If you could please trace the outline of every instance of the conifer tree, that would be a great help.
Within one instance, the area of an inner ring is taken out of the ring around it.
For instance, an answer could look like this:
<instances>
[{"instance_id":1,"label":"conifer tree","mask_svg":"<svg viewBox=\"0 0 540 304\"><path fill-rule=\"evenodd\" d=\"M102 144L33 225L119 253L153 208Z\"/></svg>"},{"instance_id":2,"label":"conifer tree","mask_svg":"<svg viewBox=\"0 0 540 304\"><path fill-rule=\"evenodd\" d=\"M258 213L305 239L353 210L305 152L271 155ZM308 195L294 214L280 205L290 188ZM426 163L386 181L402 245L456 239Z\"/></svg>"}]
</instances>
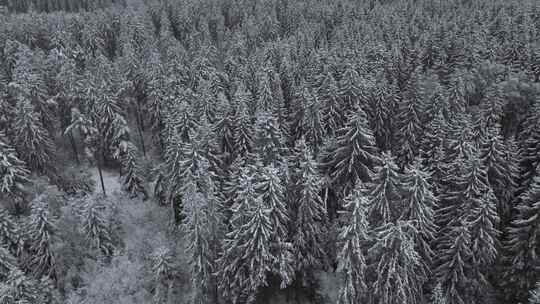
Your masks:
<instances>
[{"instance_id":1,"label":"conifer tree","mask_svg":"<svg viewBox=\"0 0 540 304\"><path fill-rule=\"evenodd\" d=\"M526 294L539 279L538 274L536 270L539 266L538 255L538 249L536 245L539 241L540 232L540 219L538 215L540 211L540 205L537 203L540 197L540 174L536 175L529 189L520 196L519 204L516 207L516 213L508 230L505 240L505 252L504 257L506 268L504 273L505 283L509 301L521 300L525 300Z\"/></svg>"},{"instance_id":2,"label":"conifer tree","mask_svg":"<svg viewBox=\"0 0 540 304\"><path fill-rule=\"evenodd\" d=\"M189 243L186 249L190 257L190 262L192 277L193 290L195 291L193 297L193 303L208 303L209 297L211 277L213 266L212 264L209 240L210 236L210 226L208 211L208 204L203 194L197 191L196 185L192 184L188 186L184 195L186 199L182 209L186 216L183 224L186 231Z\"/></svg>"},{"instance_id":3,"label":"conifer tree","mask_svg":"<svg viewBox=\"0 0 540 304\"><path fill-rule=\"evenodd\" d=\"M17 267L17 261L13 255L4 247L2 243L0 243L0 282L2 282L6 280L11 271L16 269Z\"/></svg>"},{"instance_id":4,"label":"conifer tree","mask_svg":"<svg viewBox=\"0 0 540 304\"><path fill-rule=\"evenodd\" d=\"M299 131L298 129L294 137L303 136L314 150L316 156L323 141L324 135L323 114L321 111L321 106L320 102L314 94L307 89L304 89L301 100L302 102L300 111L297 115L297 119L301 120L297 122Z\"/></svg>"},{"instance_id":5,"label":"conifer tree","mask_svg":"<svg viewBox=\"0 0 540 304\"><path fill-rule=\"evenodd\" d=\"M529 300L528 304L539 304L540 302L540 284L538 283L537 283L535 288L534 289L530 291Z\"/></svg>"},{"instance_id":6,"label":"conifer tree","mask_svg":"<svg viewBox=\"0 0 540 304\"><path fill-rule=\"evenodd\" d=\"M14 269L8 274L6 282L0 282L0 303L6 304L27 303L39 303L42 299L40 292L40 287L35 280L28 278L20 269Z\"/></svg>"},{"instance_id":7,"label":"conifer tree","mask_svg":"<svg viewBox=\"0 0 540 304\"><path fill-rule=\"evenodd\" d=\"M271 114L267 112L258 112L255 126L256 128L256 132L255 147L264 164L274 164L276 165L280 163L284 153L284 143L285 145L284 137L280 129L276 118Z\"/></svg>"},{"instance_id":8,"label":"conifer tree","mask_svg":"<svg viewBox=\"0 0 540 304\"><path fill-rule=\"evenodd\" d=\"M496 211L496 198L492 190L490 188L480 200L476 201L476 204L471 211L470 218L471 242L472 253L476 264L483 275L487 275L487 271L497 258L498 242L498 237L500 233L497 229L499 222L499 217Z\"/></svg>"},{"instance_id":9,"label":"conifer tree","mask_svg":"<svg viewBox=\"0 0 540 304\"><path fill-rule=\"evenodd\" d=\"M493 190L497 198L497 209L502 218L508 218L510 214L512 196L517 187L517 179L518 169L511 156L512 152L510 147L503 141L500 135L494 134L494 131L488 132L483 144L480 156L487 170L489 184Z\"/></svg>"},{"instance_id":10,"label":"conifer tree","mask_svg":"<svg viewBox=\"0 0 540 304\"><path fill-rule=\"evenodd\" d=\"M443 293L449 304L471 304L476 303L474 293L477 288L475 276L473 274L473 255L471 249L471 236L465 223L457 223L448 228L446 233L440 237L438 242L436 276L442 287Z\"/></svg>"},{"instance_id":11,"label":"conifer tree","mask_svg":"<svg viewBox=\"0 0 540 304\"><path fill-rule=\"evenodd\" d=\"M96 199L89 197L83 199L80 211L81 211L82 222L81 229L86 238L89 248L99 251L103 255L108 256L112 255L115 249L115 246L113 241L109 223L106 217L107 206Z\"/></svg>"},{"instance_id":12,"label":"conifer tree","mask_svg":"<svg viewBox=\"0 0 540 304\"><path fill-rule=\"evenodd\" d=\"M404 199L406 192L403 175L399 173L398 169L393 157L388 153L384 153L382 159L382 164L376 167L375 172L372 176L370 185L368 188L368 194L370 199L369 210L370 219L375 226L383 225L390 222L393 222L401 216L405 210Z\"/></svg>"},{"instance_id":13,"label":"conifer tree","mask_svg":"<svg viewBox=\"0 0 540 304\"><path fill-rule=\"evenodd\" d=\"M271 240L271 251L276 260L275 260L272 272L280 276L282 282L281 286L284 287L290 284L294 275L293 260L291 244L288 239L290 222L289 215L289 210L285 195L285 190L278 169L273 166L266 166L260 170L259 182L256 187L261 196L264 203L269 212L269 216L272 227L272 232L270 236Z\"/></svg>"},{"instance_id":14,"label":"conifer tree","mask_svg":"<svg viewBox=\"0 0 540 304\"><path fill-rule=\"evenodd\" d=\"M396 154L398 155L399 163L403 166L411 163L415 157L419 155L420 138L422 134L422 127L418 112L416 108L417 101L416 96L411 97L407 97L400 102L398 111L397 120L399 132L397 145L397 150Z\"/></svg>"},{"instance_id":15,"label":"conifer tree","mask_svg":"<svg viewBox=\"0 0 540 304\"><path fill-rule=\"evenodd\" d=\"M337 271L343 275L343 281L339 293L338 303L343 304L351 304L358 303L367 297L368 293L367 273L367 252L365 252L366 244L370 238L368 234L369 226L367 219L367 214L368 200L361 189L356 189L347 196L344 205L345 211L342 213L344 218L342 227L340 227L338 238L338 266Z\"/></svg>"},{"instance_id":16,"label":"conifer tree","mask_svg":"<svg viewBox=\"0 0 540 304\"><path fill-rule=\"evenodd\" d=\"M349 63L346 66L341 79L338 84L338 89L339 95L342 101L343 107L345 111L356 109L360 105L360 101L364 99L363 93L359 86L359 85L363 83L361 78L357 71L354 69L353 65Z\"/></svg>"},{"instance_id":17,"label":"conifer tree","mask_svg":"<svg viewBox=\"0 0 540 304\"><path fill-rule=\"evenodd\" d=\"M234 127L233 132L235 141L234 144L234 150L235 154L244 156L250 153L254 152L254 133L252 127L253 126L252 119L248 111L248 105L244 102L237 103L236 114L234 121ZM235 94L235 98L241 99L245 97L247 93L240 87Z\"/></svg>"},{"instance_id":18,"label":"conifer tree","mask_svg":"<svg viewBox=\"0 0 540 304\"><path fill-rule=\"evenodd\" d=\"M246 193L236 206L232 221L232 227L223 244L223 255L219 260L220 266L220 288L225 298L231 299L233 303L254 303L258 289L267 285L267 276L271 271L275 258L272 254L270 246L271 224L269 212L261 198L256 196L247 176Z\"/></svg>"},{"instance_id":19,"label":"conifer tree","mask_svg":"<svg viewBox=\"0 0 540 304\"><path fill-rule=\"evenodd\" d=\"M52 141L48 132L42 124L39 114L35 112L34 108L28 99L20 99L17 103L13 128L15 134L14 141L14 145L22 159L27 163L29 167L35 170L43 171L51 168L54 154L54 149Z\"/></svg>"},{"instance_id":20,"label":"conifer tree","mask_svg":"<svg viewBox=\"0 0 540 304\"><path fill-rule=\"evenodd\" d=\"M53 250L53 245L56 235L56 226L54 220L51 215L45 202L42 201L42 198L38 197L33 202L27 229L27 237L29 245L29 256L24 266L38 277L47 276L52 278L56 278L56 261Z\"/></svg>"},{"instance_id":21,"label":"conifer tree","mask_svg":"<svg viewBox=\"0 0 540 304\"><path fill-rule=\"evenodd\" d=\"M431 265L434 254L431 248L436 235L437 229L435 222L435 211L438 203L437 199L433 193L433 188L430 183L431 175L422 169L421 163L418 159L413 165L406 168L405 173L405 187L406 191L404 197L404 204L405 208L402 217L411 222L418 232L418 236L416 242L416 248L423 260L427 265Z\"/></svg>"},{"instance_id":22,"label":"conifer tree","mask_svg":"<svg viewBox=\"0 0 540 304\"><path fill-rule=\"evenodd\" d=\"M123 183L125 188L131 195L136 196L140 194L145 200L148 196L146 190L144 186L144 178L142 174L139 162L137 153L138 151L134 144L130 141L123 141L121 149L120 158L123 174Z\"/></svg>"},{"instance_id":23,"label":"conifer tree","mask_svg":"<svg viewBox=\"0 0 540 304\"><path fill-rule=\"evenodd\" d=\"M339 98L338 88L336 80L330 72L327 72L322 78L321 83L317 91L317 96L321 103L321 110L322 120L326 135L334 135L336 131L342 127L345 120L345 116Z\"/></svg>"},{"instance_id":24,"label":"conifer tree","mask_svg":"<svg viewBox=\"0 0 540 304\"><path fill-rule=\"evenodd\" d=\"M431 300L430 304L447 304L448 302L445 295L444 295L441 284L439 283L437 283L433 289L433 290L431 294Z\"/></svg>"},{"instance_id":25,"label":"conifer tree","mask_svg":"<svg viewBox=\"0 0 540 304\"><path fill-rule=\"evenodd\" d=\"M293 245L297 270L304 285L309 284L312 275L312 271L324 265L326 254L323 248L324 241L323 237L327 229L327 215L324 203L320 195L321 189L320 177L309 149L304 149L302 157L299 164L297 175L299 178L296 185L298 192L298 198L295 204L296 213L293 228Z\"/></svg>"},{"instance_id":26,"label":"conifer tree","mask_svg":"<svg viewBox=\"0 0 540 304\"><path fill-rule=\"evenodd\" d=\"M165 246L162 246L157 248L152 254L151 259L151 268L153 275L153 280L155 285L156 285L154 294L152 299L154 304L161 304L166 303L167 297L172 284L172 277L174 273L173 257L171 253L169 248Z\"/></svg>"},{"instance_id":27,"label":"conifer tree","mask_svg":"<svg viewBox=\"0 0 540 304\"><path fill-rule=\"evenodd\" d=\"M10 249L12 252L17 253L20 248L21 237L20 233L20 229L18 229L17 224L11 215L9 214L7 210L0 206L0 245L5 246L6 249Z\"/></svg>"},{"instance_id":28,"label":"conifer tree","mask_svg":"<svg viewBox=\"0 0 540 304\"><path fill-rule=\"evenodd\" d=\"M415 246L415 239L418 232L412 224L406 221L398 221L395 223L390 223L384 224L376 229L376 242L369 250L374 257L374 270L376 274L376 279L372 287L373 292L372 297L376 303L420 303L420 297L423 280L426 276L426 267L423 263L421 258L414 248Z\"/></svg>"},{"instance_id":29,"label":"conifer tree","mask_svg":"<svg viewBox=\"0 0 540 304\"><path fill-rule=\"evenodd\" d=\"M337 191L344 195L349 191L357 181L368 181L374 165L378 163L379 159L375 141L372 131L368 128L366 113L359 108L348 115L348 120L344 127L338 130L337 138L335 144L330 146L323 157L322 167L324 171L331 179L331 184L335 187Z\"/></svg>"},{"instance_id":30,"label":"conifer tree","mask_svg":"<svg viewBox=\"0 0 540 304\"><path fill-rule=\"evenodd\" d=\"M0 132L0 193L7 194L15 193L18 191L23 189L23 184L27 182L29 173L24 162L19 158L15 149L8 144L7 139L4 134Z\"/></svg>"},{"instance_id":31,"label":"conifer tree","mask_svg":"<svg viewBox=\"0 0 540 304\"><path fill-rule=\"evenodd\" d=\"M369 99L369 109L368 113L371 129L373 130L377 145L382 150L390 150L393 138L393 134L392 121L391 117L396 104L396 96L389 90L383 88L377 87L371 95Z\"/></svg>"}]
</instances>

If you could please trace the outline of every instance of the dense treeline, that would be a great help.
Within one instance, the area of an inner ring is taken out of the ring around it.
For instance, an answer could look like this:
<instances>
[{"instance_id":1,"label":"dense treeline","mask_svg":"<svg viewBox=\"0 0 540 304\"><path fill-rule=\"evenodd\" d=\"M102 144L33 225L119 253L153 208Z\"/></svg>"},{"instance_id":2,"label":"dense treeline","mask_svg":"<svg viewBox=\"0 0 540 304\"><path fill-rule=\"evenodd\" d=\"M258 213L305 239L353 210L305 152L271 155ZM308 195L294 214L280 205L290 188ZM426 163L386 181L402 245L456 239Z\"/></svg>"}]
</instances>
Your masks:
<instances>
[{"instance_id":1,"label":"dense treeline","mask_svg":"<svg viewBox=\"0 0 540 304\"><path fill-rule=\"evenodd\" d=\"M433 303L462 304L485 303L538 303L540 278L540 5L538 1L402 1L173 0L149 1L116 1L3 1L12 13L0 17L0 303L170 303L186 292L193 303L261 303L278 294L299 300L327 303ZM180 240L181 251L169 242L138 256L131 234L119 220L120 208L132 208L166 209L175 226L155 238ZM120 176L127 204L110 190L104 176L113 169ZM335 295L324 294L321 278L330 275L339 292ZM97 188L87 174L95 166L100 177ZM96 272L108 279L95 280ZM180 287L188 279L187 292Z\"/></svg>"},{"instance_id":2,"label":"dense treeline","mask_svg":"<svg viewBox=\"0 0 540 304\"><path fill-rule=\"evenodd\" d=\"M17 13L42 12L47 13L57 11L68 11L72 12L77 11L86 11L113 6L115 4L124 6L128 3L124 0L0 0L0 6L6 7L8 11Z\"/></svg>"}]
</instances>

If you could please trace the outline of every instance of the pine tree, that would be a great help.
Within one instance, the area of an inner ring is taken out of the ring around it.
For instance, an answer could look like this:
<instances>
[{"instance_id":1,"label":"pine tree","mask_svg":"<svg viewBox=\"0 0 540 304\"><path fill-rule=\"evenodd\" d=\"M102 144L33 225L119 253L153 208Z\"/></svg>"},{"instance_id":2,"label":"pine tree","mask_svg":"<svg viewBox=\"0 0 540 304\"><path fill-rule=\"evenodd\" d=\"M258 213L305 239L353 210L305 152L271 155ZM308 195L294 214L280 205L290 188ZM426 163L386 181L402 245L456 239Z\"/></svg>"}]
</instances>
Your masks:
<instances>
[{"instance_id":1,"label":"pine tree","mask_svg":"<svg viewBox=\"0 0 540 304\"><path fill-rule=\"evenodd\" d=\"M14 144L21 158L34 170L43 171L51 168L54 154L54 149L52 141L47 131L42 124L39 114L35 112L33 107L29 100L25 99L21 99L17 103L13 128L15 135L14 140Z\"/></svg>"},{"instance_id":2,"label":"pine tree","mask_svg":"<svg viewBox=\"0 0 540 304\"><path fill-rule=\"evenodd\" d=\"M404 199L406 192L403 175L399 173L393 157L388 153L384 153L382 159L382 164L376 167L374 173L371 178L372 182L368 188L368 195L370 199L369 209L370 219L375 226L383 225L394 221L402 215L405 210Z\"/></svg>"},{"instance_id":3,"label":"pine tree","mask_svg":"<svg viewBox=\"0 0 540 304\"><path fill-rule=\"evenodd\" d=\"M362 193L361 189L356 189L347 196L344 205L345 210L343 213L343 226L339 229L338 242L339 251L338 254L338 266L337 271L343 275L343 281L339 293L338 303L343 304L353 304L358 303L368 295L368 289L366 276L367 268L367 259L365 249L365 244L370 238L368 234L369 226L367 219L368 198Z\"/></svg>"},{"instance_id":4,"label":"pine tree","mask_svg":"<svg viewBox=\"0 0 540 304\"><path fill-rule=\"evenodd\" d=\"M376 242L369 250L374 257L374 270L376 274L376 279L372 286L373 290L372 296L376 303L420 303L420 296L422 292L422 286L423 280L426 276L426 267L423 263L421 258L414 248L416 243L414 241L418 232L412 224L406 221L397 221L397 223L390 223L384 224L376 229Z\"/></svg>"},{"instance_id":5,"label":"pine tree","mask_svg":"<svg viewBox=\"0 0 540 304\"><path fill-rule=\"evenodd\" d=\"M521 195L519 203L516 207L516 213L511 224L507 232L507 236L505 240L505 252L504 259L506 263L506 268L504 274L504 280L508 296L508 300L525 300L526 294L539 279L537 270L540 266L537 257L539 253L536 245L539 241L540 231L540 205L537 203L540 198L540 172L533 180L529 189Z\"/></svg>"},{"instance_id":6,"label":"pine tree","mask_svg":"<svg viewBox=\"0 0 540 304\"><path fill-rule=\"evenodd\" d=\"M431 248L436 235L437 229L435 222L435 212L438 202L433 193L433 188L430 182L432 176L421 168L421 163L418 159L413 165L406 168L405 173L405 186L406 192L404 196L404 203L405 208L402 217L411 222L418 231L418 236L415 247L427 265L431 265L434 254Z\"/></svg>"},{"instance_id":7,"label":"pine tree","mask_svg":"<svg viewBox=\"0 0 540 304\"><path fill-rule=\"evenodd\" d=\"M23 189L23 184L28 181L29 172L25 165L24 161L20 160L14 148L9 145L4 134L0 132L0 193L8 194L15 193Z\"/></svg>"},{"instance_id":8,"label":"pine tree","mask_svg":"<svg viewBox=\"0 0 540 304\"><path fill-rule=\"evenodd\" d=\"M374 165L378 163L379 159L375 141L372 131L368 128L366 114L359 107L355 111L350 113L347 122L344 127L338 130L338 135L335 143L328 147L326 153L323 158L322 167L331 179L331 184L335 187L336 191L345 194L350 190L357 181L368 181Z\"/></svg>"},{"instance_id":9,"label":"pine tree","mask_svg":"<svg viewBox=\"0 0 540 304\"><path fill-rule=\"evenodd\" d=\"M323 237L327 229L326 226L327 218L326 209L323 201L320 196L321 188L320 178L313 159L309 150L304 148L302 157L300 161L297 173L298 178L296 186L298 190L298 198L295 204L295 208L296 212L293 227L293 237L292 239L295 257L296 269L300 276L304 285L308 284L314 270L324 265L326 254L323 248L324 241Z\"/></svg>"}]
</instances>

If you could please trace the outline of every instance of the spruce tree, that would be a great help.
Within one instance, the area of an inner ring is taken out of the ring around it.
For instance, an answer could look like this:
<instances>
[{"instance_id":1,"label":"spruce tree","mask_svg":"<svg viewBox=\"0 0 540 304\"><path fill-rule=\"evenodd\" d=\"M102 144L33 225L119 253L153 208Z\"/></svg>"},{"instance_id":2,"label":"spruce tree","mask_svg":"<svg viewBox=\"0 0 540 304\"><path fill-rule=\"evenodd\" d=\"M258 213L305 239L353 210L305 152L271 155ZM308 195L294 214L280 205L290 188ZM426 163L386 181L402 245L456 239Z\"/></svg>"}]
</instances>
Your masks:
<instances>
[{"instance_id":1,"label":"spruce tree","mask_svg":"<svg viewBox=\"0 0 540 304\"><path fill-rule=\"evenodd\" d=\"M299 163L298 171L296 173L299 178L296 185L298 192L298 197L294 207L296 211L293 227L293 236L292 241L294 250L296 269L300 276L304 285L309 284L314 270L324 265L326 256L323 248L324 241L323 237L327 229L327 212L323 201L320 195L321 189L320 177L317 171L316 165L311 155L310 149L304 149L302 157Z\"/></svg>"},{"instance_id":2,"label":"spruce tree","mask_svg":"<svg viewBox=\"0 0 540 304\"><path fill-rule=\"evenodd\" d=\"M120 155L120 160L122 168L123 174L123 183L125 190L133 196L142 195L143 199L147 199L148 195L144 186L144 177L139 163L139 159L137 153L138 151L134 144L130 141L124 141L122 147L122 151Z\"/></svg>"},{"instance_id":3,"label":"spruce tree","mask_svg":"<svg viewBox=\"0 0 540 304\"><path fill-rule=\"evenodd\" d=\"M86 238L87 243L90 248L106 256L110 256L114 253L115 247L109 221L107 218L107 206L101 202L91 197L87 197L82 200L80 208L81 224L81 229Z\"/></svg>"},{"instance_id":4,"label":"spruce tree","mask_svg":"<svg viewBox=\"0 0 540 304\"><path fill-rule=\"evenodd\" d=\"M40 291L40 287L37 282L37 281L27 277L20 269L14 269L8 274L6 282L0 282L0 303L6 304L31 303L46 303L39 301L43 300Z\"/></svg>"},{"instance_id":5,"label":"spruce tree","mask_svg":"<svg viewBox=\"0 0 540 304\"><path fill-rule=\"evenodd\" d=\"M376 227L396 220L402 215L405 209L404 202L404 198L406 191L404 181L404 177L398 170L393 157L388 153L384 153L382 159L382 165L375 167L375 173L372 174L371 181L367 190L370 199L369 210L370 220Z\"/></svg>"},{"instance_id":6,"label":"spruce tree","mask_svg":"<svg viewBox=\"0 0 540 304\"><path fill-rule=\"evenodd\" d=\"M343 223L339 230L338 241L338 265L337 270L343 277L339 293L338 303L343 304L354 304L360 302L368 296L367 270L366 243L371 239L368 234L369 226L367 219L368 198L362 193L362 189L355 189L345 199L343 215Z\"/></svg>"},{"instance_id":7,"label":"spruce tree","mask_svg":"<svg viewBox=\"0 0 540 304\"><path fill-rule=\"evenodd\" d=\"M396 155L398 155L399 162L403 167L413 161L415 157L419 155L420 140L422 133L422 127L418 111L416 107L417 102L417 98L408 96L399 103L397 118L398 130L397 140L398 138Z\"/></svg>"},{"instance_id":8,"label":"spruce tree","mask_svg":"<svg viewBox=\"0 0 540 304\"><path fill-rule=\"evenodd\" d=\"M415 251L415 239L418 232L414 226L408 221L396 221L398 222L384 224L376 229L375 234L376 243L369 250L370 254L374 256L373 265L373 270L376 274L376 278L371 287L373 291L372 297L375 303L420 303L421 297L423 280L426 276L426 267L422 260L421 256Z\"/></svg>"},{"instance_id":9,"label":"spruce tree","mask_svg":"<svg viewBox=\"0 0 540 304\"><path fill-rule=\"evenodd\" d=\"M36 111L28 99L20 99L17 103L13 128L15 134L14 141L14 145L22 159L26 162L31 169L40 171L44 171L51 168L54 154L54 147L50 136L48 132L44 127L41 121L40 116Z\"/></svg>"},{"instance_id":10,"label":"spruce tree","mask_svg":"<svg viewBox=\"0 0 540 304\"><path fill-rule=\"evenodd\" d=\"M378 163L379 159L374 136L368 125L365 112L359 108L348 115L348 120L343 128L341 128L338 132L335 144L328 146L321 165L325 173L329 175L332 185L340 195L346 195L357 181L368 181L374 165Z\"/></svg>"},{"instance_id":11,"label":"spruce tree","mask_svg":"<svg viewBox=\"0 0 540 304\"><path fill-rule=\"evenodd\" d=\"M482 161L486 167L488 176L488 180L497 198L497 209L502 218L507 218L510 216L511 202L513 199L513 193L517 187L517 179L518 169L512 157L512 151L508 144L503 141L500 135L496 134L494 130L490 130L484 140L481 151L481 156Z\"/></svg>"},{"instance_id":12,"label":"spruce tree","mask_svg":"<svg viewBox=\"0 0 540 304\"><path fill-rule=\"evenodd\" d=\"M16 253L21 249L21 233L16 221L8 212L7 210L0 206L0 245L3 245L7 249L11 250L11 252Z\"/></svg>"},{"instance_id":13,"label":"spruce tree","mask_svg":"<svg viewBox=\"0 0 540 304\"><path fill-rule=\"evenodd\" d=\"M258 112L255 126L256 134L255 144L256 150L261 157L264 164L272 164L277 165L280 163L284 153L284 149L285 141L280 129L276 118L271 114L267 112Z\"/></svg>"},{"instance_id":14,"label":"spruce tree","mask_svg":"<svg viewBox=\"0 0 540 304\"><path fill-rule=\"evenodd\" d=\"M186 250L189 255L192 278L192 284L194 292L193 299L193 303L200 304L208 302L209 298L211 277L213 268L211 257L210 244L210 224L208 212L208 204L203 194L197 191L195 184L191 183L187 188L184 194L185 200L183 207L183 211L186 216L183 225L187 233L188 244Z\"/></svg>"},{"instance_id":15,"label":"spruce tree","mask_svg":"<svg viewBox=\"0 0 540 304\"><path fill-rule=\"evenodd\" d=\"M269 211L269 216L272 227L271 240L271 251L276 260L275 260L272 272L279 276L282 282L281 285L283 288L291 283L294 272L294 262L292 254L292 246L288 239L290 222L289 211L287 204L285 191L279 170L273 166L266 166L260 170L259 182L256 186L259 193L266 207Z\"/></svg>"},{"instance_id":16,"label":"spruce tree","mask_svg":"<svg viewBox=\"0 0 540 304\"><path fill-rule=\"evenodd\" d=\"M11 271L16 269L17 267L17 261L15 257L6 249L2 243L0 243L0 282L2 282L6 280Z\"/></svg>"},{"instance_id":17,"label":"spruce tree","mask_svg":"<svg viewBox=\"0 0 540 304\"><path fill-rule=\"evenodd\" d=\"M217 261L220 265L220 281L219 285L224 297L232 300L233 303L253 303L256 299L257 291L268 284L267 277L271 271L275 258L272 254L270 246L271 242L270 238L272 226L268 210L261 199L255 195L254 190L250 190L253 186L246 185L248 191L236 207L232 222L232 227L223 243L223 256ZM250 183L248 178L247 183Z\"/></svg>"},{"instance_id":18,"label":"spruce tree","mask_svg":"<svg viewBox=\"0 0 540 304\"><path fill-rule=\"evenodd\" d=\"M504 272L504 279L509 301L526 300L526 294L539 279L538 272L535 270L540 267L538 258L538 249L536 245L539 241L540 231L540 219L538 215L540 212L540 205L537 203L540 198L540 171L531 184L529 189L520 196L519 204L516 207L516 213L508 230L504 245L505 249L504 258L506 268Z\"/></svg>"},{"instance_id":19,"label":"spruce tree","mask_svg":"<svg viewBox=\"0 0 540 304\"><path fill-rule=\"evenodd\" d=\"M448 300L448 304L472 304L477 302L474 297L474 293L477 289L476 278L473 273L474 263L471 248L471 236L466 223L456 223L447 229L447 232L439 238L437 250L437 266L435 271L438 282L440 282L444 296Z\"/></svg>"},{"instance_id":20,"label":"spruce tree","mask_svg":"<svg viewBox=\"0 0 540 304\"><path fill-rule=\"evenodd\" d=\"M331 72L327 72L322 78L321 83L317 91L317 96L321 103L321 110L322 120L326 135L334 135L336 131L342 127L345 120L344 110L342 108L339 97L337 83Z\"/></svg>"},{"instance_id":21,"label":"spruce tree","mask_svg":"<svg viewBox=\"0 0 540 304\"><path fill-rule=\"evenodd\" d=\"M498 237L500 233L497 229L499 222L499 217L496 211L496 198L492 190L490 188L480 200L476 201L475 205L471 211L470 218L471 244L472 252L476 266L477 264L482 275L486 275L489 268L496 260L498 247Z\"/></svg>"},{"instance_id":22,"label":"spruce tree","mask_svg":"<svg viewBox=\"0 0 540 304\"><path fill-rule=\"evenodd\" d=\"M235 141L234 142L234 152L235 154L244 156L250 153L254 152L254 133L252 119L248 111L248 106L245 102L241 102L237 104L236 113L234 121L234 127L233 132ZM243 92L240 87L235 95L236 98L240 98L248 93Z\"/></svg>"},{"instance_id":23,"label":"spruce tree","mask_svg":"<svg viewBox=\"0 0 540 304\"><path fill-rule=\"evenodd\" d=\"M406 168L405 173L405 186L406 191L404 197L404 204L405 208L402 217L411 222L418 231L418 236L415 247L427 265L431 265L434 255L432 249L432 245L436 235L437 229L435 222L435 211L437 207L438 201L433 192L433 188L430 181L432 176L421 167L421 163L418 159L413 165Z\"/></svg>"},{"instance_id":24,"label":"spruce tree","mask_svg":"<svg viewBox=\"0 0 540 304\"><path fill-rule=\"evenodd\" d=\"M55 222L48 209L47 204L41 200L43 199L39 197L34 200L26 231L27 235L29 255L25 264L26 268L38 277L47 276L52 278L56 278L56 261L53 249L53 245L57 232Z\"/></svg>"},{"instance_id":25,"label":"spruce tree","mask_svg":"<svg viewBox=\"0 0 540 304\"><path fill-rule=\"evenodd\" d=\"M160 304L167 303L168 294L172 284L172 278L174 274L174 270L173 257L171 252L169 248L165 246L162 246L155 249L151 256L151 269L153 276L153 280L155 285L155 289L154 294L152 300L153 304Z\"/></svg>"},{"instance_id":26,"label":"spruce tree","mask_svg":"<svg viewBox=\"0 0 540 304\"><path fill-rule=\"evenodd\" d=\"M0 193L7 194L13 194L23 189L23 184L28 181L29 170L27 169L24 161L19 158L14 148L8 144L7 139L4 134L0 132Z\"/></svg>"},{"instance_id":27,"label":"spruce tree","mask_svg":"<svg viewBox=\"0 0 540 304\"><path fill-rule=\"evenodd\" d=\"M538 283L537 283L535 288L534 289L530 291L529 299L528 303L531 304L539 304L540 302L540 284Z\"/></svg>"}]
</instances>

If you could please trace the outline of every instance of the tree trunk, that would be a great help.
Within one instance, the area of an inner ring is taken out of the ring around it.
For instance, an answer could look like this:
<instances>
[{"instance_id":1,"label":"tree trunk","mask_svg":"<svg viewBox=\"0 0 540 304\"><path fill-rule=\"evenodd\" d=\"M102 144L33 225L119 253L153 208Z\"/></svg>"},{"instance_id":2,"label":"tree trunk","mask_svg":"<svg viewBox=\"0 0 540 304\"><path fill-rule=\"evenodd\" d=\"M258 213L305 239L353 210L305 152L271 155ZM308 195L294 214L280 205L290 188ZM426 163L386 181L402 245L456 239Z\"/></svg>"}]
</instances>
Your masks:
<instances>
[{"instance_id":1,"label":"tree trunk","mask_svg":"<svg viewBox=\"0 0 540 304\"><path fill-rule=\"evenodd\" d=\"M80 160L79 158L77 149L76 144L72 131L69 132L70 141L73 151L77 165L80 165Z\"/></svg>"},{"instance_id":2,"label":"tree trunk","mask_svg":"<svg viewBox=\"0 0 540 304\"><path fill-rule=\"evenodd\" d=\"M102 165L104 161L103 152L102 154L103 149L101 148L96 154L96 160L99 174L101 186L104 197L108 196L106 194L106 192L103 177L102 169ZM102 144L99 145L102 147Z\"/></svg>"},{"instance_id":3,"label":"tree trunk","mask_svg":"<svg viewBox=\"0 0 540 304\"><path fill-rule=\"evenodd\" d=\"M146 151L144 139L143 135L144 127L140 112L140 107L138 102L136 101L136 112L137 120L136 118L137 123L137 127L140 140L141 144L142 152L143 152L143 156L146 157Z\"/></svg>"}]
</instances>

